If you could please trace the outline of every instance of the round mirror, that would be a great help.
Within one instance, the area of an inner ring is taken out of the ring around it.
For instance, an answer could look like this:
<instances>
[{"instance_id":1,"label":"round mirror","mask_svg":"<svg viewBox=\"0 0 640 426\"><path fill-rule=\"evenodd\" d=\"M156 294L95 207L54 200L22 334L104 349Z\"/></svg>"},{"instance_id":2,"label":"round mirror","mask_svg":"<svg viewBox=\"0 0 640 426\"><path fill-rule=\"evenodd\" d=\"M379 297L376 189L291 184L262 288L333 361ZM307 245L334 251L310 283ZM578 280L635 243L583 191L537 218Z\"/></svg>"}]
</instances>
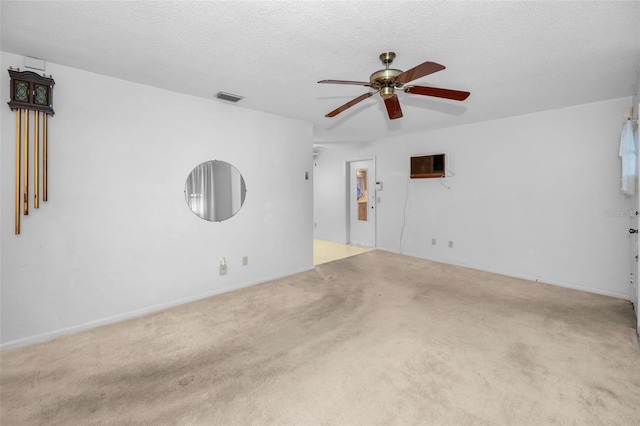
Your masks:
<instances>
[{"instance_id":1,"label":"round mirror","mask_svg":"<svg viewBox=\"0 0 640 426\"><path fill-rule=\"evenodd\" d=\"M222 161L213 160L202 163L194 168L186 180L185 189L185 198L190 209L201 218L210 221L222 221L228 219L237 213L245 202L246 188L244 179L238 170L230 164Z\"/></svg>"}]
</instances>

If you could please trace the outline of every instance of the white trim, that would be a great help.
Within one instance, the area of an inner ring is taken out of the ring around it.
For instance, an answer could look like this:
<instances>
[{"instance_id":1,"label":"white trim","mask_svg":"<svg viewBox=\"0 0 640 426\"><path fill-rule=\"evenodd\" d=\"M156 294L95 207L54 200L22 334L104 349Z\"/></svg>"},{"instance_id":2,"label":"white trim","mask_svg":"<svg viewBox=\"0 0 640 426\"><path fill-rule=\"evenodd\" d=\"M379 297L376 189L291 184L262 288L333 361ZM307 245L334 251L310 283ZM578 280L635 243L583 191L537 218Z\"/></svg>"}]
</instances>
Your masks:
<instances>
[{"instance_id":1,"label":"white trim","mask_svg":"<svg viewBox=\"0 0 640 426\"><path fill-rule=\"evenodd\" d=\"M486 272L524 280L566 288L583 291L626 300L630 300L630 295L628 294L605 290L595 288L566 282L533 277L525 274L519 274L509 273L493 270L482 269L465 264L452 262L447 260L426 258L416 256L405 253L399 253L394 250L386 248L377 248L380 250L402 255L430 261L455 266L462 267L483 272Z\"/></svg>"},{"instance_id":2,"label":"white trim","mask_svg":"<svg viewBox=\"0 0 640 426\"><path fill-rule=\"evenodd\" d=\"M105 318L37 335L23 338L7 342L0 344L0 352L47 341L60 337L77 333L105 325L143 316L152 313L199 300L245 288L313 270L315 268L304 268L288 274L269 277L257 282L245 284L235 287L228 287L205 293L196 296L184 298L168 302Z\"/></svg>"}]
</instances>

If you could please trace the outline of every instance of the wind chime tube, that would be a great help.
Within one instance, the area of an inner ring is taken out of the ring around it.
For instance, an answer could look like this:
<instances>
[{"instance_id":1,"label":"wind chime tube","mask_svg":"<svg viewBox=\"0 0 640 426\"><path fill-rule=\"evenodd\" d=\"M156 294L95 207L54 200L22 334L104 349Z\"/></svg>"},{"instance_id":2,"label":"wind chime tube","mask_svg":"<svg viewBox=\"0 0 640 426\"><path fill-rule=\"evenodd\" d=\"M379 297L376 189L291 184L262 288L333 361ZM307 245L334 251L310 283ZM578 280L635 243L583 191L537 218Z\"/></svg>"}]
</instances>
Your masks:
<instances>
[{"instance_id":1,"label":"wind chime tube","mask_svg":"<svg viewBox=\"0 0 640 426\"><path fill-rule=\"evenodd\" d=\"M34 113L34 185L34 208L39 209L39 144L39 139L40 135L39 130L39 123L40 119L39 115L39 111L36 110Z\"/></svg>"},{"instance_id":2,"label":"wind chime tube","mask_svg":"<svg viewBox=\"0 0 640 426\"><path fill-rule=\"evenodd\" d=\"M48 114L44 112L43 121L43 201L48 201Z\"/></svg>"},{"instance_id":3,"label":"wind chime tube","mask_svg":"<svg viewBox=\"0 0 640 426\"><path fill-rule=\"evenodd\" d=\"M15 181L15 233L16 235L20 234L20 194L21 190L20 186L21 156L21 116L22 112L21 109L16 109L16 139L15 144L16 148Z\"/></svg>"},{"instance_id":4,"label":"wind chime tube","mask_svg":"<svg viewBox=\"0 0 640 426\"><path fill-rule=\"evenodd\" d=\"M28 153L29 148L28 144L29 136L29 109L23 109L24 113L24 117L23 144L23 168L24 166L23 175L23 214L28 216L28 162L29 158Z\"/></svg>"}]
</instances>

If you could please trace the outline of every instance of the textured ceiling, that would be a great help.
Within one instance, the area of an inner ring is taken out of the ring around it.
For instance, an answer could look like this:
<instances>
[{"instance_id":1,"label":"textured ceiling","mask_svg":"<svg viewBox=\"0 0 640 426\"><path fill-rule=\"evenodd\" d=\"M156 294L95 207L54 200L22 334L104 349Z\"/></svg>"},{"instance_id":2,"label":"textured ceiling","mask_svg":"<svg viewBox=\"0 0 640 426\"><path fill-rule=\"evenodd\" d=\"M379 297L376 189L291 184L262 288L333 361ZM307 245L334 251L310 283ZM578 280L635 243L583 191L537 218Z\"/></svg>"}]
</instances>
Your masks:
<instances>
[{"instance_id":1,"label":"textured ceiling","mask_svg":"<svg viewBox=\"0 0 640 426\"><path fill-rule=\"evenodd\" d=\"M633 95L640 68L640 2L610 2L386 1L292 1L125 2L1 1L1 50L76 68L211 99L220 90L246 97L229 108L243 107L313 122L315 142L361 141ZM399 93L404 117L390 122L380 96L373 96L332 119L323 117L327 112L368 91L366 87L316 84L322 78L367 81L371 73L383 67L378 55L388 50L398 53L392 67L406 70L427 60L443 64L448 68L413 82L417 84L470 91L472 95L463 102Z\"/></svg>"}]
</instances>

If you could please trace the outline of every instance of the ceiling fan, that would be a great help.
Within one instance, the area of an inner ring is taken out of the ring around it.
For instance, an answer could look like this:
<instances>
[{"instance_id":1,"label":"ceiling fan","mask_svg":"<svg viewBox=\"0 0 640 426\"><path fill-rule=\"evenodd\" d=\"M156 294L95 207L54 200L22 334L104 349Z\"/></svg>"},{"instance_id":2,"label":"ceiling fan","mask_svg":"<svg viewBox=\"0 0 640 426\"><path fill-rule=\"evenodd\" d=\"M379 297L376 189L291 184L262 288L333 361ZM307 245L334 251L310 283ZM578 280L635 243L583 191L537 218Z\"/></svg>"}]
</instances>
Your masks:
<instances>
[{"instance_id":1,"label":"ceiling fan","mask_svg":"<svg viewBox=\"0 0 640 426\"><path fill-rule=\"evenodd\" d=\"M357 85L371 87L374 91L366 93L350 101L325 115L327 117L332 117L379 92L384 101L390 120L401 118L403 116L398 97L394 90L400 89L407 93L420 95L431 96L461 101L465 100L470 94L469 92L431 87L411 85L405 86L406 83L445 69L445 66L432 62L425 62L404 72L400 70L388 68L396 56L395 52L384 52L379 57L386 68L372 73L368 82L337 80L322 80L317 83Z\"/></svg>"}]
</instances>

